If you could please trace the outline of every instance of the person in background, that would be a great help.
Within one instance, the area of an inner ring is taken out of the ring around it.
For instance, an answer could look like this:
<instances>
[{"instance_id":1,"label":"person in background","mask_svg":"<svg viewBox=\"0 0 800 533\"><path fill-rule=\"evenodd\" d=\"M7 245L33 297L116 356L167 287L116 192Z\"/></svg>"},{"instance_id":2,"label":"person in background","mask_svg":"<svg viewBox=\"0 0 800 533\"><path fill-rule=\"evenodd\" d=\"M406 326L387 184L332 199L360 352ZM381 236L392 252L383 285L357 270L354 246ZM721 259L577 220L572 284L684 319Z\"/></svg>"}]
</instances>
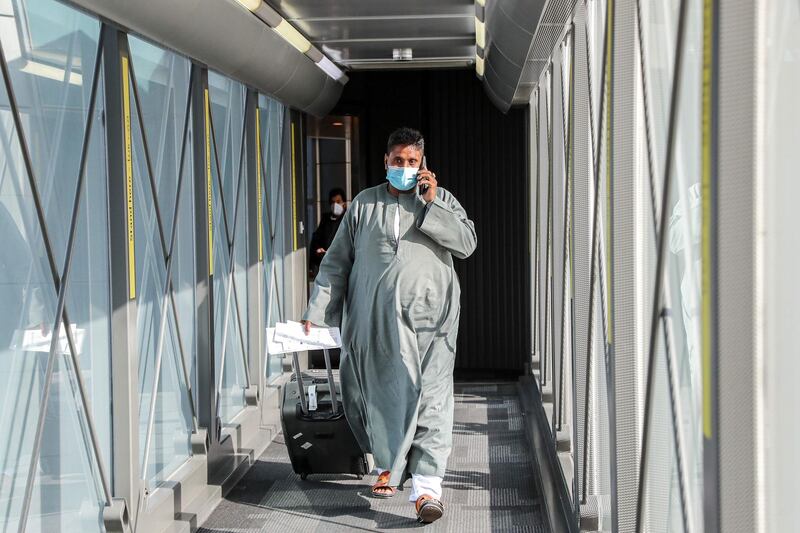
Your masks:
<instances>
[{"instance_id":1,"label":"person in background","mask_svg":"<svg viewBox=\"0 0 800 533\"><path fill-rule=\"evenodd\" d=\"M313 235L310 246L310 265L311 279L315 278L322 261L335 236L340 224L346 210L345 193L341 188L334 188L329 192L329 196L330 211L323 214L320 223Z\"/></svg>"},{"instance_id":2,"label":"person in background","mask_svg":"<svg viewBox=\"0 0 800 533\"><path fill-rule=\"evenodd\" d=\"M373 455L379 476L371 491L374 497L386 498L394 495L398 486L411 476L412 491L409 499L415 505L418 520L427 524L443 516L442 483L452 446L453 416L453 375L460 310L460 287L454 268L454 258L467 259L478 243L473 222L452 193L439 186L435 175L423 164L424 140L419 131L403 127L389 135L385 157L386 182L359 193L345 215L338 233L324 256L303 321L308 333L312 325L342 327L343 348L340 369L342 394L346 417L363 450Z\"/></svg>"}]
</instances>

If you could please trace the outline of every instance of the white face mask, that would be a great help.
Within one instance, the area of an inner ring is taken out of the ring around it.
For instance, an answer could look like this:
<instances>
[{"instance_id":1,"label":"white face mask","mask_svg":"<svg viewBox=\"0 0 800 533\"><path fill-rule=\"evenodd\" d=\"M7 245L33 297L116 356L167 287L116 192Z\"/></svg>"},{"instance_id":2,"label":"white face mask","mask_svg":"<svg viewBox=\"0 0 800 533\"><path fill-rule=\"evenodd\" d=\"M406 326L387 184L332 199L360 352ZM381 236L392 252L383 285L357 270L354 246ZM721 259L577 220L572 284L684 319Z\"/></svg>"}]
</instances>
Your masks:
<instances>
[{"instance_id":1,"label":"white face mask","mask_svg":"<svg viewBox=\"0 0 800 533\"><path fill-rule=\"evenodd\" d=\"M332 203L332 214L335 216L341 216L344 212L344 207L343 205L338 203L334 203L333 205Z\"/></svg>"}]
</instances>

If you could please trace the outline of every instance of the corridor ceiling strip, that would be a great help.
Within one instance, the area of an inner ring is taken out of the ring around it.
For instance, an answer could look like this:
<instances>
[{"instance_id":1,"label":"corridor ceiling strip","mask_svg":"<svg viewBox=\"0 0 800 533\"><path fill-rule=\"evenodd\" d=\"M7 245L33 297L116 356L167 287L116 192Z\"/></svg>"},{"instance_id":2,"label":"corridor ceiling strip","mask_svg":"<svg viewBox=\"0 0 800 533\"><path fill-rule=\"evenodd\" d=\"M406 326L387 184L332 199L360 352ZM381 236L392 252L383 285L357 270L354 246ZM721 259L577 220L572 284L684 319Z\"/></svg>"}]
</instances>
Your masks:
<instances>
[{"instance_id":1,"label":"corridor ceiling strip","mask_svg":"<svg viewBox=\"0 0 800 533\"><path fill-rule=\"evenodd\" d=\"M136 299L136 273L135 250L135 230L134 207L131 125L129 66L129 58L125 55L121 55L121 70L122 80L125 158L127 226L128 247L129 300Z\"/></svg>"}]
</instances>

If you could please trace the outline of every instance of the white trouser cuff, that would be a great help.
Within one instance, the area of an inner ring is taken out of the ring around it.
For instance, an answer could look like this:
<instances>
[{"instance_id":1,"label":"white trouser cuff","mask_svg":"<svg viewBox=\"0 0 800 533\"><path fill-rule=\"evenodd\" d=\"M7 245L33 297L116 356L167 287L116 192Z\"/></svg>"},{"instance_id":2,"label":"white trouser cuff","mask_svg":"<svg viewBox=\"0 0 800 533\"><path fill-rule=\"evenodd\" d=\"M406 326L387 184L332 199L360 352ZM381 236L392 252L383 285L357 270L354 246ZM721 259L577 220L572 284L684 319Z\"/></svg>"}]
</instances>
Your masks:
<instances>
[{"instance_id":1,"label":"white trouser cuff","mask_svg":"<svg viewBox=\"0 0 800 533\"><path fill-rule=\"evenodd\" d=\"M442 483L443 479L441 477L435 476L412 474L412 490L408 501L415 502L421 495L428 495L438 500L441 500L442 494Z\"/></svg>"}]
</instances>

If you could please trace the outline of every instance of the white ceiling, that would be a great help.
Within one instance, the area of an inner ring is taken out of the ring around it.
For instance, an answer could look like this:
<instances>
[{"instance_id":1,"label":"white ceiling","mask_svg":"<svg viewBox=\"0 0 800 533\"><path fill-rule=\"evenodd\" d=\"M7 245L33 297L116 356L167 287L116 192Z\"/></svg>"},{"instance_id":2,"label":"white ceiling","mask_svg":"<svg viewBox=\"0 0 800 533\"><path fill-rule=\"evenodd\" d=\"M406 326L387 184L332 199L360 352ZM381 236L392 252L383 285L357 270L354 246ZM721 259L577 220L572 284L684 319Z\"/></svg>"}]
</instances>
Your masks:
<instances>
[{"instance_id":1,"label":"white ceiling","mask_svg":"<svg viewBox=\"0 0 800 533\"><path fill-rule=\"evenodd\" d=\"M475 0L266 0L270 4L333 60L347 68L361 69L424 67L469 66L474 63L475 51ZM394 48L412 48L413 59L409 61L393 61Z\"/></svg>"}]
</instances>

